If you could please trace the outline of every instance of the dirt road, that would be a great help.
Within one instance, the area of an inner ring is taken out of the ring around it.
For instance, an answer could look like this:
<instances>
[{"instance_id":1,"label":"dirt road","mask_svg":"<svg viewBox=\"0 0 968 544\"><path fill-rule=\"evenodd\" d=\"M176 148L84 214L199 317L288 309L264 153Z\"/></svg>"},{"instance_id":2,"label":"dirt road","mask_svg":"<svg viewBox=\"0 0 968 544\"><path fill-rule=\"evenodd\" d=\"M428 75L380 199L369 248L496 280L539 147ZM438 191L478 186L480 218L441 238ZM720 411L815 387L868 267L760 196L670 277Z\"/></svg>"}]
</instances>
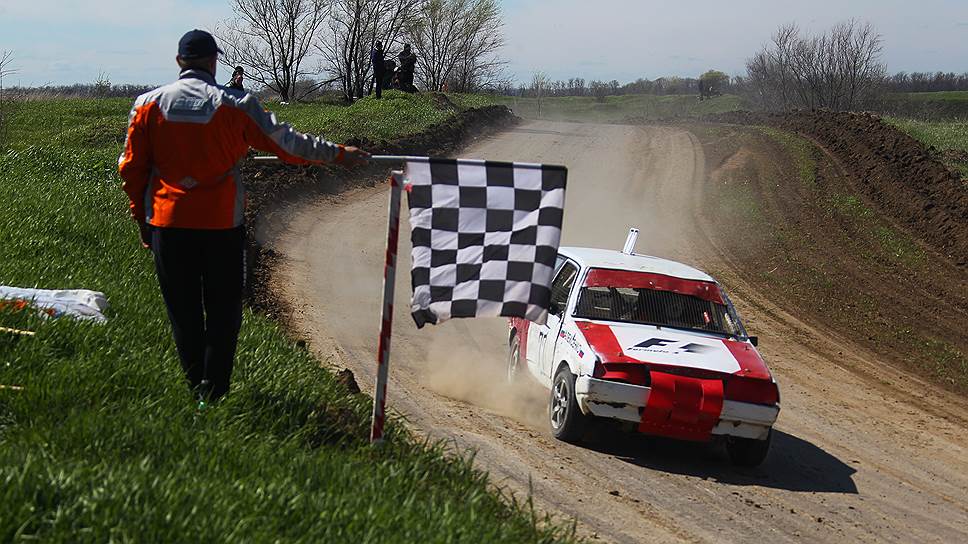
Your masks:
<instances>
[{"instance_id":1,"label":"dirt road","mask_svg":"<svg viewBox=\"0 0 968 544\"><path fill-rule=\"evenodd\" d=\"M564 519L577 518L580 534L617 542L722 541L748 542L837 541L968 542L968 413L964 401L880 363L872 356L822 334L764 298L736 272L729 259L707 240L716 223L698 213L701 194L708 180L701 148L691 133L677 128L531 122L470 147L461 156L566 164L570 170L563 244L620 248L629 225L642 228L638 250L724 271L721 276L781 385L782 408L769 461L755 469L734 469L722 450L652 438L619 439L608 434L590 446L580 447L553 441L545 425L545 394L538 389L508 394L502 384L507 342L506 324L499 320L454 321L418 332L407 314L409 291L409 242L402 241L388 405L405 415L416 429L476 451L478 464L492 474L495 482L521 494L532 488L537 506ZM291 205L273 218L288 217L262 234L282 257L276 286L293 305L297 326L322 358L353 369L364 389L372 389L386 221L386 191L381 186Z\"/></svg>"}]
</instances>

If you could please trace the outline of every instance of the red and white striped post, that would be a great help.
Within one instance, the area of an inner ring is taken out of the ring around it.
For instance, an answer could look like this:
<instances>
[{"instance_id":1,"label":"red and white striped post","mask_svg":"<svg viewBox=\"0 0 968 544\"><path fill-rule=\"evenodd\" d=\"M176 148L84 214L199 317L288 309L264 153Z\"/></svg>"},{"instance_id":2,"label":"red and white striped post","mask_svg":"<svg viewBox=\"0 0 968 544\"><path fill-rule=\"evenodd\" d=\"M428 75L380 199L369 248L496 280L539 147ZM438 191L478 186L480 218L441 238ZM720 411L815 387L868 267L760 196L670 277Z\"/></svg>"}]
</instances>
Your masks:
<instances>
[{"instance_id":1,"label":"red and white striped post","mask_svg":"<svg viewBox=\"0 0 968 544\"><path fill-rule=\"evenodd\" d=\"M382 313L377 356L377 371L372 418L372 423L370 440L372 444L382 443L384 433L386 396L389 360L397 254L399 235L399 222L402 187L404 180L403 172L393 171L390 177L390 185L388 235L386 251Z\"/></svg>"}]
</instances>

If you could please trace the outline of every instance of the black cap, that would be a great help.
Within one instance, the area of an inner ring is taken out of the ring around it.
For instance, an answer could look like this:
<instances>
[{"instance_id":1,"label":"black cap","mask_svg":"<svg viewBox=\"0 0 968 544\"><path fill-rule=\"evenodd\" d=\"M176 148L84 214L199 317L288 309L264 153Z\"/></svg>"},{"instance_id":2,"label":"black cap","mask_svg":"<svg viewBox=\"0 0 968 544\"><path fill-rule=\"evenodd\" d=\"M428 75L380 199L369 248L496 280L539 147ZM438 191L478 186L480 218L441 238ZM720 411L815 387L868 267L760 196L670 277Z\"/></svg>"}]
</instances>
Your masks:
<instances>
[{"instance_id":1,"label":"black cap","mask_svg":"<svg viewBox=\"0 0 968 544\"><path fill-rule=\"evenodd\" d=\"M187 59L201 58L211 56L217 53L223 53L223 51L217 47L214 37L209 33L198 29L194 29L183 35L179 42L178 51L178 56Z\"/></svg>"}]
</instances>

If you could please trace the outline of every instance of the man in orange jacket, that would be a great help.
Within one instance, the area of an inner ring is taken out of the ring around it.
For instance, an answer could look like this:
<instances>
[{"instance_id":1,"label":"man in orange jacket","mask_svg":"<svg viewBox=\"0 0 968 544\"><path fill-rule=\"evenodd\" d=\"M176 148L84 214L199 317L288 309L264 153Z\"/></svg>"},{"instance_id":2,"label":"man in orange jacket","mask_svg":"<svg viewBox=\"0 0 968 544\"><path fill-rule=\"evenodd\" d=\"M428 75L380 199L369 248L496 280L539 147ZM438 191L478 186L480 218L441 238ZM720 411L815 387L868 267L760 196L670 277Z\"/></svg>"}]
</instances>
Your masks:
<instances>
[{"instance_id":1,"label":"man in orange jacket","mask_svg":"<svg viewBox=\"0 0 968 544\"><path fill-rule=\"evenodd\" d=\"M138 97L131 112L125 147L119 159L119 170L132 214L139 225L142 243L153 251L157 275L170 320L178 354L190 386L202 400L216 400L228 391L241 322L245 248L243 218L245 195L240 165L250 147L276 154L283 161L294 164L333 162L350 167L367 162L369 154L354 147L346 147L298 132L264 109L254 95L215 84L218 48L211 34L195 29L185 34L179 42L177 61L182 71L179 80Z\"/></svg>"}]
</instances>

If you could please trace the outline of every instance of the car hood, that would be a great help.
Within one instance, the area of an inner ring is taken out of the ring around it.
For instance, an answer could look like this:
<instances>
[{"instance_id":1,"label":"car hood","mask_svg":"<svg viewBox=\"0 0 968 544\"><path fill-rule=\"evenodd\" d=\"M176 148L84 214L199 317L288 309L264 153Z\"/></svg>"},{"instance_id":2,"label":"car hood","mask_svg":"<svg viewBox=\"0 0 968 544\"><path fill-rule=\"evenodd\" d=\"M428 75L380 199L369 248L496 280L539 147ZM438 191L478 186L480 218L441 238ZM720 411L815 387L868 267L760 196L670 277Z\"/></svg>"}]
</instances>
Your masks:
<instances>
[{"instance_id":1,"label":"car hood","mask_svg":"<svg viewBox=\"0 0 968 544\"><path fill-rule=\"evenodd\" d=\"M593 352L605 363L625 362L647 364L651 367L664 368L678 367L731 375L740 375L752 378L772 379L768 368L754 347L749 343L675 329L647 325L627 324L612 322L576 320L575 324L584 336Z\"/></svg>"}]
</instances>

